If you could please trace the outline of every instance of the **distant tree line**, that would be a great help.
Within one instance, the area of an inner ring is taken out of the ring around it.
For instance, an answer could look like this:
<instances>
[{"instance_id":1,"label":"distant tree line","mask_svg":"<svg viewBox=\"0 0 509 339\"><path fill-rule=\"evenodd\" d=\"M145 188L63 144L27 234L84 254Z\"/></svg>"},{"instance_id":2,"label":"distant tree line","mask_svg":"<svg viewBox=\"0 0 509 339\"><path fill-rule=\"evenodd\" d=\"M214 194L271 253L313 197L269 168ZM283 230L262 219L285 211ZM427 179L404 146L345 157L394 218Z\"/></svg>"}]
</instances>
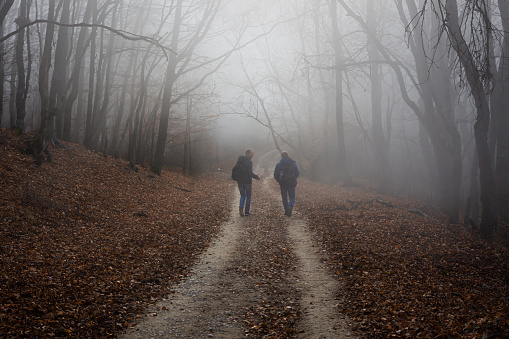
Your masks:
<instances>
[{"instance_id":1,"label":"distant tree line","mask_svg":"<svg viewBox=\"0 0 509 339\"><path fill-rule=\"evenodd\" d=\"M160 174L163 165L180 164L188 174L200 164L185 163L202 157L190 157L191 150L207 157L213 145L211 123L214 113L204 111L209 93L200 89L203 84L235 50L234 42L227 51L212 58L201 57L196 51L211 32L211 27L221 7L221 1L148 0L133 2L114 0L20 0L0 2L1 55L0 62L0 120L21 132L28 130L37 131L39 136L60 144L60 140L83 143L88 148L127 158L133 169L139 164L147 163L155 173ZM192 101L195 114L186 108ZM164 153L173 152L173 158Z\"/></svg>"},{"instance_id":2,"label":"distant tree line","mask_svg":"<svg viewBox=\"0 0 509 339\"><path fill-rule=\"evenodd\" d=\"M427 0L302 0L280 1L276 7L283 13L261 12L263 3L250 2L245 11L232 16L229 10L239 3L216 0L155 0L133 1L109 0L2 0L0 6L0 121L19 131L32 130L58 145L61 140L83 143L88 148L128 159L132 168L144 163L159 175L163 166L177 164L190 175L204 158L217 159L218 145L213 129L219 112L211 107L229 107L232 113L249 117L268 129L267 138L278 150L288 149L297 157L308 178L352 185L355 178L369 178L381 194L406 194L429 200L441 207L453 224L462 220L489 240L497 236L509 218L509 98L508 94L509 4L505 1ZM230 86L232 100L221 98L214 85ZM264 23L254 26L250 20L258 16ZM230 78L218 70L230 68ZM244 48L256 41L256 48Z\"/></svg>"}]
</instances>

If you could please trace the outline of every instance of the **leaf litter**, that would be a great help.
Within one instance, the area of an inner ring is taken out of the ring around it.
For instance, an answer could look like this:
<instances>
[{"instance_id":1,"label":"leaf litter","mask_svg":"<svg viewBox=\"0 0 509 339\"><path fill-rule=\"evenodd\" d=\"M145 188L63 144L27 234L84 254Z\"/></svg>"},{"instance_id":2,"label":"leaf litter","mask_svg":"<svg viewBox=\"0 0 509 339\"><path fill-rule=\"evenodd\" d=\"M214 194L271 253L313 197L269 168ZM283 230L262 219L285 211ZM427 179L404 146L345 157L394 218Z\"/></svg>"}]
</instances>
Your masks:
<instances>
[{"instance_id":1,"label":"leaf litter","mask_svg":"<svg viewBox=\"0 0 509 339\"><path fill-rule=\"evenodd\" d=\"M365 188L346 188L339 185L331 186L301 180L298 187L300 210L316 233L316 240L325 247L327 256L323 259L345 287L337 293L341 301L338 311L347 315L353 320L352 328L364 337L377 338L395 337L406 338L509 338L509 253L507 249L486 243L479 237L468 232L463 226L447 224L447 218L434 208L408 198L381 197ZM416 210L422 211L427 217L411 212Z\"/></svg>"},{"instance_id":2,"label":"leaf litter","mask_svg":"<svg viewBox=\"0 0 509 339\"><path fill-rule=\"evenodd\" d=\"M209 242L216 236L220 225L228 218L229 182L210 174L195 178L185 177L175 172L167 171L159 178L142 167L137 173L129 170L125 161L89 151L80 145L70 144L70 149L52 148L53 162L37 166L30 155L22 153L29 135L18 137L2 130L0 176L0 254L0 337L108 337L133 323L146 306L172 292L172 286L183 277ZM183 191L174 187L186 189L191 192Z\"/></svg>"}]
</instances>

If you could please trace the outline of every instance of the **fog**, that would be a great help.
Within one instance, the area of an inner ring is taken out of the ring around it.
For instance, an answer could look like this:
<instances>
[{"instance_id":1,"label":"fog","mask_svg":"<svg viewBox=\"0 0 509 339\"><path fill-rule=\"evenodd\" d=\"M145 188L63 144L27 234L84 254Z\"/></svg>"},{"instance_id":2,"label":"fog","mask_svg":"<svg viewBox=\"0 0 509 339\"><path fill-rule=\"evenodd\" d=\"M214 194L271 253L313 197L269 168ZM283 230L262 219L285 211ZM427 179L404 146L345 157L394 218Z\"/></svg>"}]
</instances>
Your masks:
<instances>
[{"instance_id":1,"label":"fog","mask_svg":"<svg viewBox=\"0 0 509 339\"><path fill-rule=\"evenodd\" d=\"M127 158L132 168L148 166L159 174L163 168L180 167L188 175L216 168L215 163L232 161L247 148L289 151L308 179L334 184L354 185L362 181L381 194L412 196L440 206L454 224L463 220L491 237L497 218L507 219L509 184L507 94L505 49L509 40L503 29L508 16L504 9L488 2L474 9L468 1L385 1L381 0L289 1L152 0L136 1L54 1L20 0L0 5L2 29L2 97L0 121L3 127L36 132L58 145L63 141L77 142L104 153Z\"/></svg>"}]
</instances>

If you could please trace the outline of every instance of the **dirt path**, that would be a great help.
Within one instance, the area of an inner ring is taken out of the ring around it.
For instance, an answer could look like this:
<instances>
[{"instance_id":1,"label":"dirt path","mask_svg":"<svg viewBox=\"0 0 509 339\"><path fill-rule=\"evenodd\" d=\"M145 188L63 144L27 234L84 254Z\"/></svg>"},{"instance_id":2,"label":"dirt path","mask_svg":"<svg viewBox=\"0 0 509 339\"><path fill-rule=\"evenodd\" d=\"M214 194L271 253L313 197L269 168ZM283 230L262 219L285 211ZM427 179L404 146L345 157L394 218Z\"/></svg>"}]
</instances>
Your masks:
<instances>
[{"instance_id":1,"label":"dirt path","mask_svg":"<svg viewBox=\"0 0 509 339\"><path fill-rule=\"evenodd\" d=\"M338 281L331 277L328 271L322 265L322 261L320 257L322 250L314 244L309 233L305 222L299 218L296 212L290 221L289 234L294 246L294 250L298 260L298 264L296 284L302 292L302 297L300 301L300 305L303 312L300 326L301 338L350 338L352 337L346 326L345 318L338 313L337 308L338 301L335 298L334 294L340 287Z\"/></svg>"},{"instance_id":2,"label":"dirt path","mask_svg":"<svg viewBox=\"0 0 509 339\"><path fill-rule=\"evenodd\" d=\"M185 278L170 297L152 306L137 325L122 334L120 338L241 338L246 336L257 337L253 328L264 327L247 322L243 314L270 304L270 293L281 293L281 298L291 305L294 298L300 307L300 318L296 320L297 331L293 333L289 332L288 337L312 338L352 338L346 327L346 322L337 312L337 300L333 297L339 287L337 282L320 263L320 248L314 244L305 222L299 217L298 208L291 218L280 216L274 218L275 213L283 213L278 192L272 182L271 168L278 159L277 153L271 152L260 157L255 163L255 172L262 174L264 178L254 186L252 209L253 217L238 217L238 192L236 191L231 207L232 219L224 225L222 233L201 257L189 276ZM284 243L289 243L281 250L291 249L292 269L281 270L288 278L276 279L277 274L267 283L256 273L276 261L273 257L262 263L257 261L257 253L274 256L266 244L274 247ZM269 241L257 242L258 234L271 237L270 230L261 227L277 227L280 239L273 244Z\"/></svg>"}]
</instances>

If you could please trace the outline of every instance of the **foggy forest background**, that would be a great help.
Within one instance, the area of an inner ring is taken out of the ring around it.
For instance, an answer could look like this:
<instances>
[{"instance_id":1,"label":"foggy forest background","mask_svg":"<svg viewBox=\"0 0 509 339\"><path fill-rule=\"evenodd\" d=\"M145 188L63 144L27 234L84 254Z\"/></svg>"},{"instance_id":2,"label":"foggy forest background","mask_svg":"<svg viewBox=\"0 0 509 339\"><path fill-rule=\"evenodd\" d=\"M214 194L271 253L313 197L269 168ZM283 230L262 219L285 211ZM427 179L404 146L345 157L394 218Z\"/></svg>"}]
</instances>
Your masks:
<instances>
[{"instance_id":1,"label":"foggy forest background","mask_svg":"<svg viewBox=\"0 0 509 339\"><path fill-rule=\"evenodd\" d=\"M181 167L185 174L195 174L242 153L247 148L288 150L308 179L351 186L358 179L369 179L381 194L406 195L438 204L452 223L464 222L488 239L496 238L509 218L509 67L509 1L413 0L286 0L282 1L214 0L0 0L0 120L3 127L37 134L35 153L43 151L45 139L60 147L66 147L61 141L81 143L92 150L128 159L133 170L141 164L160 174L163 167Z\"/></svg>"}]
</instances>

